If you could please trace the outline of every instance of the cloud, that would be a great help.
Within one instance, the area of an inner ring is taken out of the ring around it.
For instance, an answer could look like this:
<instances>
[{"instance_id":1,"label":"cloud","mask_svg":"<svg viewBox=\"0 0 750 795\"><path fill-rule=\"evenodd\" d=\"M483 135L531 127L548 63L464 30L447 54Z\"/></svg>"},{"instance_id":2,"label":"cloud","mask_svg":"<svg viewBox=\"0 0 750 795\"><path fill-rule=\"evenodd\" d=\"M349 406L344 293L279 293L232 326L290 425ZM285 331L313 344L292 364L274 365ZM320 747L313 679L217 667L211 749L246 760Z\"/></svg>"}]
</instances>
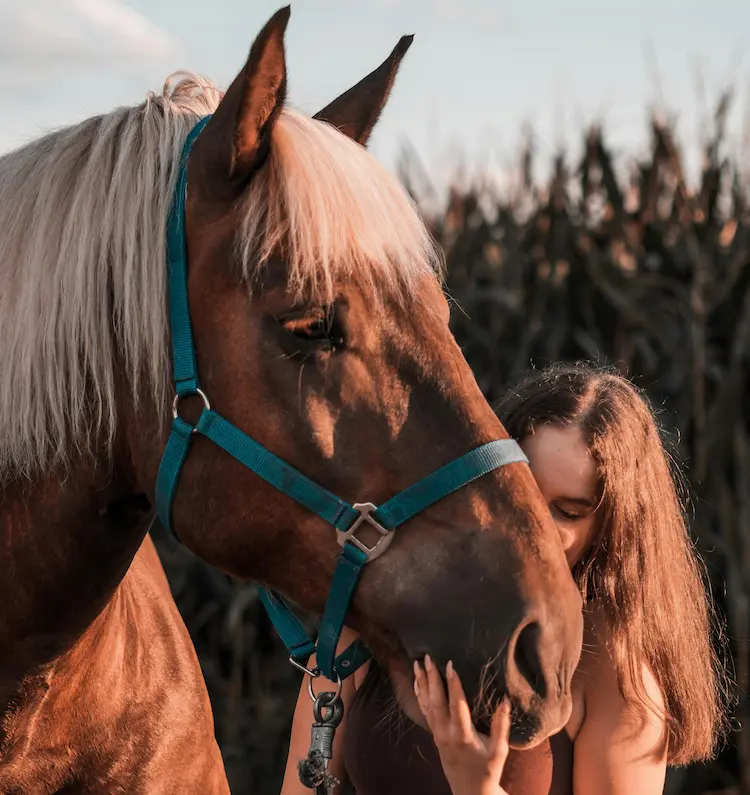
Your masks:
<instances>
[{"instance_id":1,"label":"cloud","mask_svg":"<svg viewBox=\"0 0 750 795\"><path fill-rule=\"evenodd\" d=\"M90 67L114 63L140 63L172 60L181 53L181 46L171 35L119 0L25 0L19 3L0 3L0 61L3 65L38 71L49 71L62 65Z\"/></svg>"}]
</instances>

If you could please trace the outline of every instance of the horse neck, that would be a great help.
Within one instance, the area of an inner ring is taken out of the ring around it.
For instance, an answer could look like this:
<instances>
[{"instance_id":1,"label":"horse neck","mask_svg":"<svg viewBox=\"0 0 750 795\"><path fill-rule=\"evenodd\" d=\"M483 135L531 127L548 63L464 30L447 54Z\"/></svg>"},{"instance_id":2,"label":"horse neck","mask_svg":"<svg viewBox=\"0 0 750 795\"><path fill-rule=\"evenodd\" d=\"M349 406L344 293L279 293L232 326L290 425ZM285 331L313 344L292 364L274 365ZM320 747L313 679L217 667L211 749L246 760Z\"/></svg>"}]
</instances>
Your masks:
<instances>
[{"instance_id":1,"label":"horse neck","mask_svg":"<svg viewBox=\"0 0 750 795\"><path fill-rule=\"evenodd\" d=\"M0 603L4 605L0 626L0 647L3 651L3 689L32 672L52 663L72 648L112 599L148 529L148 506L130 495L126 484L111 467L92 462L71 467L63 476L58 472L35 480L11 483L0 491L0 572Z\"/></svg>"}]
</instances>

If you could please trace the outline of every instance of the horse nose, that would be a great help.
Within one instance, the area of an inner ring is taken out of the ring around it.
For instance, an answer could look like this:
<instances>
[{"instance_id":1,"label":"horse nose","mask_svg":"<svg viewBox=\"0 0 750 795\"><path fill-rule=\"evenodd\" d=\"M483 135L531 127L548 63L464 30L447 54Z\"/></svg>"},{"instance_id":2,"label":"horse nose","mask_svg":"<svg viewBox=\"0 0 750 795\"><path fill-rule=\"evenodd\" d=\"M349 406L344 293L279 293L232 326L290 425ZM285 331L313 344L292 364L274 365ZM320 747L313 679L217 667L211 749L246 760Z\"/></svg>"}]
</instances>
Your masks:
<instances>
[{"instance_id":1,"label":"horse nose","mask_svg":"<svg viewBox=\"0 0 750 795\"><path fill-rule=\"evenodd\" d=\"M579 649L583 630L583 616L579 613L564 620L530 618L518 628L511 639L506 660L506 681L509 694L525 706L541 701L551 704L553 712L560 711L559 721L563 723L568 719L562 714L568 705L573 672L579 657L574 652L577 642Z\"/></svg>"},{"instance_id":2,"label":"horse nose","mask_svg":"<svg viewBox=\"0 0 750 795\"><path fill-rule=\"evenodd\" d=\"M516 638L512 656L512 662L521 678L531 687L533 692L543 699L547 697L549 691L548 684L545 678L540 651L541 625L536 621L531 621L522 627Z\"/></svg>"}]
</instances>

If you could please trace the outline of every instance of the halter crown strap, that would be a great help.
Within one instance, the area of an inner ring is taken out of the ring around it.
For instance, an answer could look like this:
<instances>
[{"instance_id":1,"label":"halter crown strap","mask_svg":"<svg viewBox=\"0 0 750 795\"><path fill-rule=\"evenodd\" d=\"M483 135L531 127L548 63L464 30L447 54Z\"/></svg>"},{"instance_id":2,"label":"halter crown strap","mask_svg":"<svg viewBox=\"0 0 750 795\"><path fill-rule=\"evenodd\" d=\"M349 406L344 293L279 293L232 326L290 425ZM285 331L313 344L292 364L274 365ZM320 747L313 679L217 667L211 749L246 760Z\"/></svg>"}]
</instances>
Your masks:
<instances>
[{"instance_id":1,"label":"halter crown strap","mask_svg":"<svg viewBox=\"0 0 750 795\"><path fill-rule=\"evenodd\" d=\"M195 393L200 387L199 383L189 308L187 282L187 262L184 218L187 190L187 161L191 147L212 116L205 116L190 131L185 142L180 160L176 187L167 225L167 258L169 293L169 310L172 346L173 371L177 394L181 396Z\"/></svg>"},{"instance_id":2,"label":"halter crown strap","mask_svg":"<svg viewBox=\"0 0 750 795\"><path fill-rule=\"evenodd\" d=\"M274 625L290 653L290 660L303 669L312 654L317 651L317 671L330 679L347 677L369 658L369 652L359 640L336 657L335 652L349 605L365 564L383 553L392 539L396 528L447 495L501 466L528 460L517 443L509 439L492 441L469 452L432 473L378 507L368 503L352 505L333 494L269 451L211 408L208 398L200 388L188 303L185 227L185 205L187 186L187 162L190 148L210 118L206 116L194 126L187 137L180 161L174 197L167 226L169 309L172 339L173 371L177 394L173 406L173 422L157 475L155 500L160 522L174 534L172 508L181 473L193 437L198 434L208 438L243 465L336 528L341 551L319 628L316 646L284 598L265 588L261 588L260 597ZM204 407L196 426L185 422L178 414L179 399L196 394L203 400ZM380 538L373 548L366 546L355 534L362 523L367 523L379 530Z\"/></svg>"}]
</instances>

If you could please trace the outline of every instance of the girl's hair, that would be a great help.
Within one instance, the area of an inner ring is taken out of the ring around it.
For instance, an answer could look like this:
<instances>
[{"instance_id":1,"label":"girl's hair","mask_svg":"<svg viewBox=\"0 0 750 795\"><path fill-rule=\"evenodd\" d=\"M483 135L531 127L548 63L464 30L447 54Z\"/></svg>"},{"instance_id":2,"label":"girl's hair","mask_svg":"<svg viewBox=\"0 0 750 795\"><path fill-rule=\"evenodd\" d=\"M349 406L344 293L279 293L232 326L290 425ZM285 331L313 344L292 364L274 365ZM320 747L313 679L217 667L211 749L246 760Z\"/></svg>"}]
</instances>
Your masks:
<instances>
[{"instance_id":1,"label":"girl's hair","mask_svg":"<svg viewBox=\"0 0 750 795\"><path fill-rule=\"evenodd\" d=\"M679 476L664 448L649 402L630 381L615 372L580 364L555 366L531 373L502 400L497 410L510 435L521 440L541 425L578 425L596 463L600 487L599 530L593 544L573 570L587 604L596 603L608 626L621 694L640 711L652 705L645 692L641 671L644 663L650 668L662 691L665 703L669 764L677 765L710 757L726 728L727 677L713 641L721 639L703 568L690 538L677 488Z\"/></svg>"}]
</instances>

